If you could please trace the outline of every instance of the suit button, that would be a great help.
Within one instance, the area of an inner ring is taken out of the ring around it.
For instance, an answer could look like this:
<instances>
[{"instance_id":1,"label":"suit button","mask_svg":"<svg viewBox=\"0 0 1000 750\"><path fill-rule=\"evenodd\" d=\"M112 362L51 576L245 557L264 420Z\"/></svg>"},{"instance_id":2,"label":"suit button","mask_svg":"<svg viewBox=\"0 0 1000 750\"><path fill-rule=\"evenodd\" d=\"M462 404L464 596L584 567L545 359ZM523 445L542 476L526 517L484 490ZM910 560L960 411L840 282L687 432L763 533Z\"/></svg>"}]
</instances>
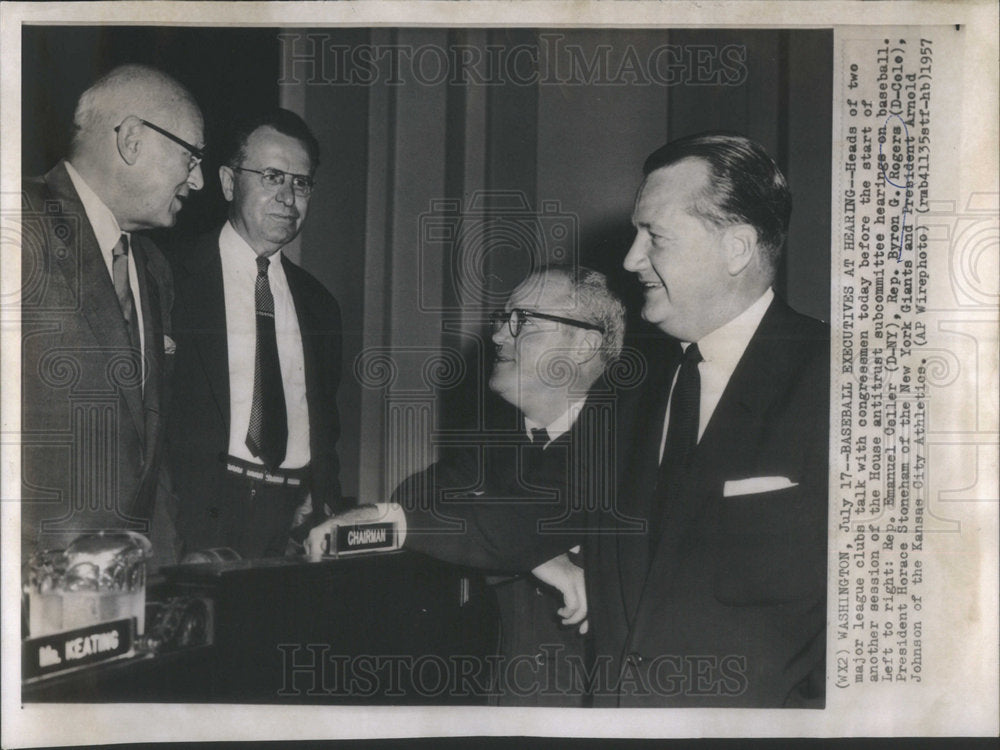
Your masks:
<instances>
[{"instance_id":1,"label":"suit button","mask_svg":"<svg viewBox=\"0 0 1000 750\"><path fill-rule=\"evenodd\" d=\"M209 517L213 519L217 519L219 515L219 511L217 507L212 507L208 509L208 513Z\"/></svg>"},{"instance_id":2,"label":"suit button","mask_svg":"<svg viewBox=\"0 0 1000 750\"><path fill-rule=\"evenodd\" d=\"M642 655L636 652L630 652L627 657L628 661L637 666L642 663L643 659Z\"/></svg>"},{"instance_id":3,"label":"suit button","mask_svg":"<svg viewBox=\"0 0 1000 750\"><path fill-rule=\"evenodd\" d=\"M534 658L536 665L540 667L545 665L545 655L540 652L535 654Z\"/></svg>"}]
</instances>

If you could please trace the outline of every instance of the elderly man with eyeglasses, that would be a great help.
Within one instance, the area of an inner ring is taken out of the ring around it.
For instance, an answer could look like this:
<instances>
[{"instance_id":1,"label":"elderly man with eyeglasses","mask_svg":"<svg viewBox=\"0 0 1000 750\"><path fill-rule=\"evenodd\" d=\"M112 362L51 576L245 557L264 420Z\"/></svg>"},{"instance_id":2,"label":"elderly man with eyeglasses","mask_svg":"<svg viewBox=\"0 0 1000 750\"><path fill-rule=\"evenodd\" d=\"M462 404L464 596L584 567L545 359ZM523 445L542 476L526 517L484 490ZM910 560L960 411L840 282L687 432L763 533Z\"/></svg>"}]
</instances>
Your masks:
<instances>
[{"instance_id":1,"label":"elderly man with eyeglasses","mask_svg":"<svg viewBox=\"0 0 1000 750\"><path fill-rule=\"evenodd\" d=\"M36 550L59 549L83 532L109 529L138 531L152 538L156 564L174 561L169 484L161 473L166 372L171 348L169 325L173 291L169 265L154 243L137 232L172 226L190 193L202 188L203 117L191 93L159 69L127 64L111 71L82 93L73 116L74 132L69 156L41 178L24 181L22 224L22 370L21 461L22 558Z\"/></svg>"},{"instance_id":2,"label":"elderly man with eyeglasses","mask_svg":"<svg viewBox=\"0 0 1000 750\"><path fill-rule=\"evenodd\" d=\"M621 352L624 330L624 309L599 272L583 268L554 267L533 273L514 290L504 308L491 316L495 358L488 387L521 413L514 431L490 430L471 449L444 451L438 463L402 482L389 505L362 506L312 529L305 546L313 559L322 555L324 539L336 526L386 518L399 522L404 547L445 561L489 571L497 595L501 625L500 658L495 665L493 691L500 705L545 706L582 706L586 692L585 619L587 613L582 569L574 563L586 513L605 501L608 486L613 484L613 399L602 375Z\"/></svg>"},{"instance_id":3,"label":"elderly man with eyeglasses","mask_svg":"<svg viewBox=\"0 0 1000 750\"><path fill-rule=\"evenodd\" d=\"M298 235L306 218L319 159L319 143L301 118L285 109L272 109L245 118L233 127L219 172L222 191L229 204L228 219L221 228L197 240L177 258L174 333L177 343L168 451L179 506L178 527L184 555L210 548L228 547L246 559L285 555L297 509L341 509L339 466L335 445L340 434L336 398L341 362L341 317L337 301L314 277L292 262L281 250Z\"/></svg>"}]
</instances>

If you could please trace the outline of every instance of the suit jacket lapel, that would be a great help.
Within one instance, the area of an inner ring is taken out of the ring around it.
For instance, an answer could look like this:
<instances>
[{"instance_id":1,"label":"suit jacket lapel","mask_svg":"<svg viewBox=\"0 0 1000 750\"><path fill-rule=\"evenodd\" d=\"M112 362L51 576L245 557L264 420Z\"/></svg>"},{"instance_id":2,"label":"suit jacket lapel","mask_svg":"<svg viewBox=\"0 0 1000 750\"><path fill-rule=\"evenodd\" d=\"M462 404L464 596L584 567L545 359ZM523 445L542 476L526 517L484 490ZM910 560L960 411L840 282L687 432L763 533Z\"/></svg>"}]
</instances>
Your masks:
<instances>
[{"instance_id":1,"label":"suit jacket lapel","mask_svg":"<svg viewBox=\"0 0 1000 750\"><path fill-rule=\"evenodd\" d=\"M699 450L707 452L717 445L737 446L748 425L760 420L778 394L783 391L790 376L789 355L784 323L788 308L776 297L769 307L736 368L699 443ZM732 452L727 463L731 466L737 463ZM719 481L726 479L720 475Z\"/></svg>"},{"instance_id":2,"label":"suit jacket lapel","mask_svg":"<svg viewBox=\"0 0 1000 750\"><path fill-rule=\"evenodd\" d=\"M164 337L159 289L159 280L153 278L140 242L133 241L133 255L139 280L143 321L145 372L143 395L144 418L146 444L152 451L159 429L163 377Z\"/></svg>"},{"instance_id":3,"label":"suit jacket lapel","mask_svg":"<svg viewBox=\"0 0 1000 750\"><path fill-rule=\"evenodd\" d=\"M322 389L319 380L322 371L318 360L319 354L316 347L316 334L320 326L318 316L312 311L312 301L307 294L304 286L298 283L298 268L282 253L282 263L295 308L303 352L303 360L305 372L306 398L309 414L310 426L319 423L312 412L326 402L318 395ZM319 437L314 429L310 429L310 442ZM310 446L310 452L315 455L314 446Z\"/></svg>"},{"instance_id":4,"label":"suit jacket lapel","mask_svg":"<svg viewBox=\"0 0 1000 750\"><path fill-rule=\"evenodd\" d=\"M46 175L45 180L55 197L61 201L61 221L65 220L68 231L65 240L58 240L59 232L53 232L54 242L62 242L61 246L52 246L68 284L79 287L81 311L86 319L99 346L107 352L109 357L128 352L131 346L126 326L108 269L89 221L64 165L61 163ZM124 385L121 389L140 441L145 438L141 384L138 373L134 379L136 386ZM79 267L79 277L75 278L72 271Z\"/></svg>"},{"instance_id":5,"label":"suit jacket lapel","mask_svg":"<svg viewBox=\"0 0 1000 750\"><path fill-rule=\"evenodd\" d=\"M209 385L227 436L230 426L230 400L228 358L228 344L225 303L225 295L221 260L218 243L218 234L212 234L210 246L203 249L208 261L191 279L191 296L188 302L198 313L198 325L205 333L196 337L199 354Z\"/></svg>"}]
</instances>

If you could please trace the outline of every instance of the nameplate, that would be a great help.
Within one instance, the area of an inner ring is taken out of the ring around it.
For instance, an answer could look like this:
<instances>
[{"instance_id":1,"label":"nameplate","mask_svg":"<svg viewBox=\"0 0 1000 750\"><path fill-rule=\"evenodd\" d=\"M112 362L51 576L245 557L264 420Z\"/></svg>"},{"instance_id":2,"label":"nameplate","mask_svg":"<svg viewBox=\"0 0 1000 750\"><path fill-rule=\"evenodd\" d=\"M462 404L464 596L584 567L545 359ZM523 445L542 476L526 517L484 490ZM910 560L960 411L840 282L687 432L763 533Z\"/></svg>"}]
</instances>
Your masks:
<instances>
[{"instance_id":1,"label":"nameplate","mask_svg":"<svg viewBox=\"0 0 1000 750\"><path fill-rule=\"evenodd\" d=\"M24 681L116 659L131 653L133 643L134 617L98 624L26 640L22 643L22 674Z\"/></svg>"},{"instance_id":2,"label":"nameplate","mask_svg":"<svg viewBox=\"0 0 1000 750\"><path fill-rule=\"evenodd\" d=\"M398 535L395 522L375 522L336 527L335 533L325 535L324 555L337 557L344 555L364 552L387 551L398 549Z\"/></svg>"}]
</instances>

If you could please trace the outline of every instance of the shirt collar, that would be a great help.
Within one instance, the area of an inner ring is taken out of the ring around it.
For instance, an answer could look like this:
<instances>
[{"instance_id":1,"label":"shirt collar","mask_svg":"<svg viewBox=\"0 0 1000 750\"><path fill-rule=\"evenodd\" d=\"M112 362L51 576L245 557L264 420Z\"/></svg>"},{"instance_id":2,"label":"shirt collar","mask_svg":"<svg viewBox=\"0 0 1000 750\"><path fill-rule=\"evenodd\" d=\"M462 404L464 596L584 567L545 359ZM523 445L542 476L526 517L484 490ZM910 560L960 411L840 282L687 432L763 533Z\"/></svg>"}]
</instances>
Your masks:
<instances>
[{"instance_id":1,"label":"shirt collar","mask_svg":"<svg viewBox=\"0 0 1000 750\"><path fill-rule=\"evenodd\" d=\"M570 402L569 408L561 415L548 425L544 426L548 436L549 442L556 440L564 434L569 431L572 426L575 422L586 399L584 398ZM526 434L530 435L532 430L543 428L543 426L526 417L525 416L524 421Z\"/></svg>"},{"instance_id":2,"label":"shirt collar","mask_svg":"<svg viewBox=\"0 0 1000 750\"><path fill-rule=\"evenodd\" d=\"M67 160L66 165L67 172L77 192L102 253L109 256L124 233L112 212L75 169Z\"/></svg>"},{"instance_id":3,"label":"shirt collar","mask_svg":"<svg viewBox=\"0 0 1000 750\"><path fill-rule=\"evenodd\" d=\"M257 254L241 235L236 230L228 219L221 231L219 239L220 252L238 264L242 268L250 269L256 276L256 260ZM273 271L281 273L281 266L282 252L280 249L270 256L269 275Z\"/></svg>"},{"instance_id":4,"label":"shirt collar","mask_svg":"<svg viewBox=\"0 0 1000 750\"><path fill-rule=\"evenodd\" d=\"M699 352L704 360L730 372L734 370L774 297L773 289L768 287L761 297L740 314L722 326L703 337L697 342Z\"/></svg>"}]
</instances>

